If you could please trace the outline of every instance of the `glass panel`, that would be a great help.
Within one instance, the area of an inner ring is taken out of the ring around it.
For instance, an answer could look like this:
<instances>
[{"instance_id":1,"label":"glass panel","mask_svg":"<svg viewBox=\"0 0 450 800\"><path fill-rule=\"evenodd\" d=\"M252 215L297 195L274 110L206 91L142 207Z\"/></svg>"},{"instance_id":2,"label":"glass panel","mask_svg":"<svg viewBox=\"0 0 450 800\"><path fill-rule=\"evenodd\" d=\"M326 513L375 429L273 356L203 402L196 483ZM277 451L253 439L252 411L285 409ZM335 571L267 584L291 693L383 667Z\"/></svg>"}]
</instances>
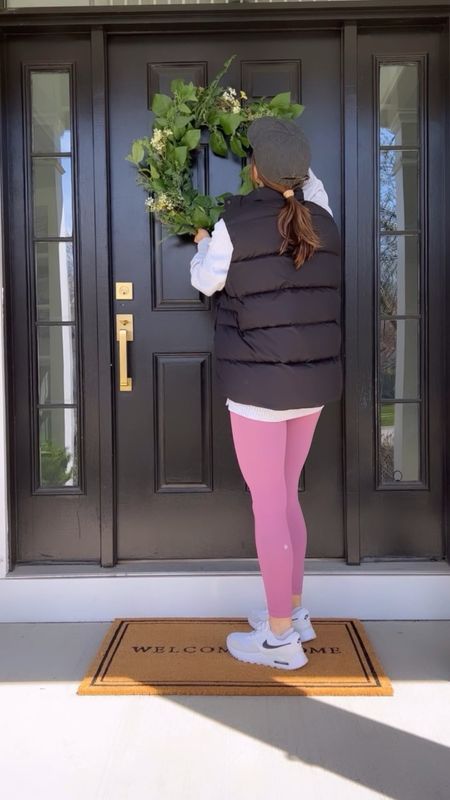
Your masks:
<instances>
[{"instance_id":1,"label":"glass panel","mask_svg":"<svg viewBox=\"0 0 450 800\"><path fill-rule=\"evenodd\" d=\"M419 398L419 321L412 319L406 320L380 320L380 381L381 397L388 399L412 399Z\"/></svg>"},{"instance_id":2,"label":"glass panel","mask_svg":"<svg viewBox=\"0 0 450 800\"><path fill-rule=\"evenodd\" d=\"M380 145L414 145L418 143L418 63L412 64L380 65L379 97L380 109Z\"/></svg>"},{"instance_id":3,"label":"glass panel","mask_svg":"<svg viewBox=\"0 0 450 800\"><path fill-rule=\"evenodd\" d=\"M381 230L400 230L413 229L417 230L418 226L418 155L416 151L401 151L389 150L380 152L380 168L379 179L380 195L379 199L380 205L380 224Z\"/></svg>"},{"instance_id":4,"label":"glass panel","mask_svg":"<svg viewBox=\"0 0 450 800\"><path fill-rule=\"evenodd\" d=\"M56 409L39 409L39 418L40 486L44 487L71 486L78 486L78 450L77 417L76 409L60 408Z\"/></svg>"},{"instance_id":5,"label":"glass panel","mask_svg":"<svg viewBox=\"0 0 450 800\"><path fill-rule=\"evenodd\" d=\"M418 236L389 235L380 237L380 314L392 316L397 314L402 315L417 314L419 307L419 265Z\"/></svg>"},{"instance_id":6,"label":"glass panel","mask_svg":"<svg viewBox=\"0 0 450 800\"><path fill-rule=\"evenodd\" d=\"M36 237L45 237L49 236L68 237L72 235L72 190L71 157L53 158L33 157L33 188L34 210L34 228Z\"/></svg>"},{"instance_id":7,"label":"glass panel","mask_svg":"<svg viewBox=\"0 0 450 800\"><path fill-rule=\"evenodd\" d=\"M38 389L39 403L43 404L50 403L75 403L77 383L76 368L76 329L74 325L62 326L51 326L41 325L37 327L38 351L38 365L39 385Z\"/></svg>"},{"instance_id":8,"label":"glass panel","mask_svg":"<svg viewBox=\"0 0 450 800\"><path fill-rule=\"evenodd\" d=\"M70 107L69 84L70 77L68 72L46 71L32 71L31 76L32 120L32 151L51 152L70 151L71 147L70 122Z\"/></svg>"},{"instance_id":9,"label":"glass panel","mask_svg":"<svg viewBox=\"0 0 450 800\"><path fill-rule=\"evenodd\" d=\"M390 403L379 406L379 431L380 477L381 483L420 481L420 474L419 403L406 403L402 404Z\"/></svg>"},{"instance_id":10,"label":"glass panel","mask_svg":"<svg viewBox=\"0 0 450 800\"><path fill-rule=\"evenodd\" d=\"M73 261L73 242L64 242L36 242L35 247L37 319L41 321L75 321L75 281Z\"/></svg>"}]
</instances>

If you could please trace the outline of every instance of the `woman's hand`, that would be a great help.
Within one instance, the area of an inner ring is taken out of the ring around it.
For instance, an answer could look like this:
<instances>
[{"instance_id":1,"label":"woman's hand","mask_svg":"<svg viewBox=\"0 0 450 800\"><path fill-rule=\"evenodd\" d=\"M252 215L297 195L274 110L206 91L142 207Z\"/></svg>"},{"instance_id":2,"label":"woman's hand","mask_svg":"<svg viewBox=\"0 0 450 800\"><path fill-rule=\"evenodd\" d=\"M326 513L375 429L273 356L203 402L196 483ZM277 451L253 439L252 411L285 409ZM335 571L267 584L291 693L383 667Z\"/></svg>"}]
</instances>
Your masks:
<instances>
[{"instance_id":1,"label":"woman's hand","mask_svg":"<svg viewBox=\"0 0 450 800\"><path fill-rule=\"evenodd\" d=\"M209 234L207 230L203 228L199 228L194 238L194 243L198 243L203 239L206 237L209 237Z\"/></svg>"}]
</instances>

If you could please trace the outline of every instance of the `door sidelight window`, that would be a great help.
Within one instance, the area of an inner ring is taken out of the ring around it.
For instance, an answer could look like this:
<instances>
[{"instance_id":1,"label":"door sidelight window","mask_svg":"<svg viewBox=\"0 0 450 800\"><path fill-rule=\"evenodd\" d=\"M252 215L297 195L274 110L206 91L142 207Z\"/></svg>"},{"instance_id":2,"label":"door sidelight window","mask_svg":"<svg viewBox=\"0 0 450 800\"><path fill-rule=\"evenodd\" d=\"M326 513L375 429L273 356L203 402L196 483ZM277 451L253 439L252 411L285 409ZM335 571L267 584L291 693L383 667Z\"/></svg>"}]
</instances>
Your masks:
<instances>
[{"instance_id":1,"label":"door sidelight window","mask_svg":"<svg viewBox=\"0 0 450 800\"><path fill-rule=\"evenodd\" d=\"M423 275L423 199L424 193L422 95L422 61L377 62L377 112L375 116L377 135L377 271L376 311L378 336L376 382L377 475L379 488L409 488L405 484L422 482L424 397L423 361L424 313L422 285Z\"/></svg>"},{"instance_id":2,"label":"door sidelight window","mask_svg":"<svg viewBox=\"0 0 450 800\"><path fill-rule=\"evenodd\" d=\"M78 362L78 325L76 304L77 276L74 264L74 243L73 200L74 192L70 89L71 74L68 68L29 70L29 171L31 178L34 296L32 312L36 360L34 393L39 444L38 486L47 491L53 489L67 491L67 487L76 487L79 483L78 391L79 387Z\"/></svg>"}]
</instances>

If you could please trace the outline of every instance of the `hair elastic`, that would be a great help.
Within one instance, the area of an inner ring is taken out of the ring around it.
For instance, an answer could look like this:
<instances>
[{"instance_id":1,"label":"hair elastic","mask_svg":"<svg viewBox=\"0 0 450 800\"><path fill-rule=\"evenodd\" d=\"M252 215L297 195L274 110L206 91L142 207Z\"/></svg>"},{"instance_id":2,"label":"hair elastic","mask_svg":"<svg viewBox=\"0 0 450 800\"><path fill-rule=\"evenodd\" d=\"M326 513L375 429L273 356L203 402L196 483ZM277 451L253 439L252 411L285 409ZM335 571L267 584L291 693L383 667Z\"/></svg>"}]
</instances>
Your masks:
<instances>
[{"instance_id":1,"label":"hair elastic","mask_svg":"<svg viewBox=\"0 0 450 800\"><path fill-rule=\"evenodd\" d=\"M288 189L283 192L283 196L286 198L288 198L292 196L294 196L294 192L292 189Z\"/></svg>"}]
</instances>

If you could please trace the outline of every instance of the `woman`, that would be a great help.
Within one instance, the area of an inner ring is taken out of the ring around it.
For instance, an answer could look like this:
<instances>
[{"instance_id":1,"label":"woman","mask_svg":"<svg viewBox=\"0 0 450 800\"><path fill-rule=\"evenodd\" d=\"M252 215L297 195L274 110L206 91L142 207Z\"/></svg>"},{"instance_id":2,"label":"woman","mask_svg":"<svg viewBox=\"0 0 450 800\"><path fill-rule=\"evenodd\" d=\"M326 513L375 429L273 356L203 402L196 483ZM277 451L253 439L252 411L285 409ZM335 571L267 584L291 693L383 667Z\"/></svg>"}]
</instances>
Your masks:
<instances>
[{"instance_id":1,"label":"woman","mask_svg":"<svg viewBox=\"0 0 450 800\"><path fill-rule=\"evenodd\" d=\"M221 292L216 309L214 349L219 390L227 397L233 440L239 466L250 491L255 524L255 541L268 607L252 612L248 618L253 632L231 632L226 639L229 653L239 660L293 670L308 663L301 642L316 638L307 610L301 603L307 533L298 495L299 478L324 404L341 398L342 388L340 309L340 238L322 184L310 169L310 145L300 128L291 121L265 116L252 122L247 133L252 151L252 178L258 187L247 196L230 196L211 236L201 228L194 237L199 249L191 262L191 284L208 296Z\"/></svg>"}]
</instances>

